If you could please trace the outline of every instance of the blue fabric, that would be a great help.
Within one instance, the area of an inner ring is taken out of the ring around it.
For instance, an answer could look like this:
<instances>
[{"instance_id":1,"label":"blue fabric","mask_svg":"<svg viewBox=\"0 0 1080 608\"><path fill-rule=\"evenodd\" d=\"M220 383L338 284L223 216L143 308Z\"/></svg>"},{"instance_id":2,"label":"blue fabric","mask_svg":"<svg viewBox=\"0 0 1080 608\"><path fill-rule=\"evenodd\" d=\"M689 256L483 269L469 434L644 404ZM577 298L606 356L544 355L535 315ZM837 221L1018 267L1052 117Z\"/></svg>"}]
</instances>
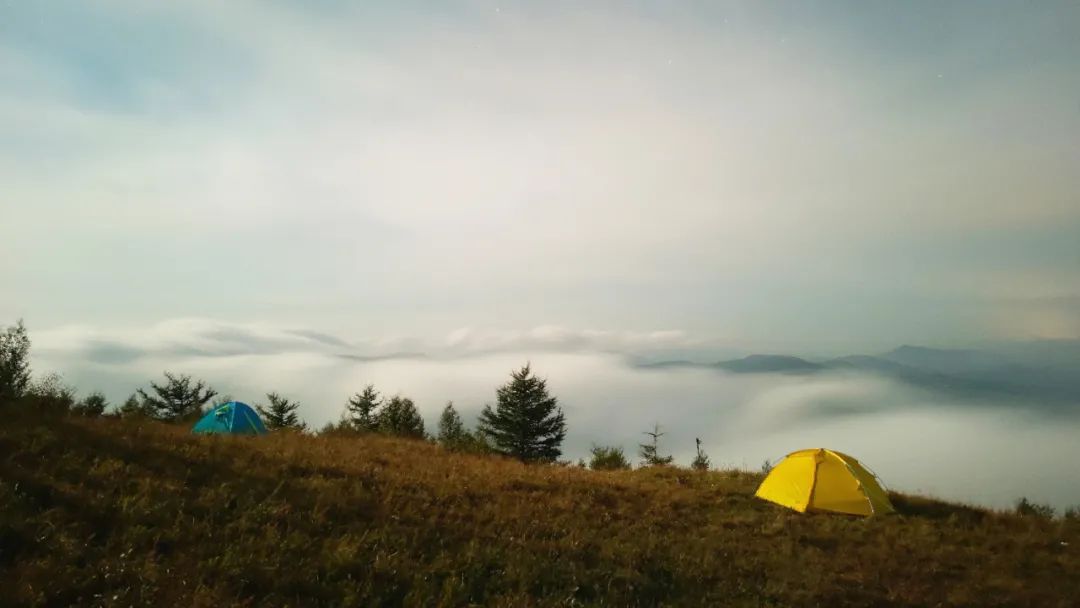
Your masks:
<instances>
[{"instance_id":1,"label":"blue fabric","mask_svg":"<svg viewBox=\"0 0 1080 608\"><path fill-rule=\"evenodd\" d=\"M266 434L267 430L255 410L241 402L233 401L215 407L196 423L191 432L197 433L250 434Z\"/></svg>"}]
</instances>

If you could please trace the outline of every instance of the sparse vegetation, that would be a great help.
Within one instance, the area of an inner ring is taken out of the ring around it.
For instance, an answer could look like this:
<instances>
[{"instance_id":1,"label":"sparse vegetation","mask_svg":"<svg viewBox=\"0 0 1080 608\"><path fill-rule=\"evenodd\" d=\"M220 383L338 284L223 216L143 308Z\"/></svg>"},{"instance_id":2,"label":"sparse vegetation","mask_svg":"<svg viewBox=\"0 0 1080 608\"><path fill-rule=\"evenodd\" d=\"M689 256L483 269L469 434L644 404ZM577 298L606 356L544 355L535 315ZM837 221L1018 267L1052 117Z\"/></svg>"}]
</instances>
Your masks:
<instances>
[{"instance_id":1,"label":"sparse vegetation","mask_svg":"<svg viewBox=\"0 0 1080 608\"><path fill-rule=\"evenodd\" d=\"M695 605L736 606L1071 606L1080 593L1080 531L1060 523L893 494L900 515L865 519L791 512L752 498L761 475L730 471L695 474L672 466L602 473L567 467L525 465L510 459L451 453L427 443L372 434L345 438L276 433L256 439L193 436L186 426L140 421L35 415L4 419L0 426L0 583L5 605L240 605L489 606L594 605L617 606Z\"/></svg>"},{"instance_id":2,"label":"sparse vegetation","mask_svg":"<svg viewBox=\"0 0 1080 608\"><path fill-rule=\"evenodd\" d=\"M23 396L23 400L31 406L45 413L67 413L76 405L76 393L75 388L67 384L59 373L50 373L31 381Z\"/></svg>"},{"instance_id":3,"label":"sparse vegetation","mask_svg":"<svg viewBox=\"0 0 1080 608\"><path fill-rule=\"evenodd\" d=\"M1017 502L1015 509L1016 514L1023 517L1032 517L1042 519L1053 519L1055 512L1054 508L1050 505L1032 502L1025 497L1021 497Z\"/></svg>"},{"instance_id":4,"label":"sparse vegetation","mask_svg":"<svg viewBox=\"0 0 1080 608\"><path fill-rule=\"evenodd\" d=\"M695 438L696 446L696 454L694 459L691 463L691 468L700 471L707 471L710 467L710 461L708 456L703 450L701 446L702 443L700 438Z\"/></svg>"},{"instance_id":5,"label":"sparse vegetation","mask_svg":"<svg viewBox=\"0 0 1080 608\"><path fill-rule=\"evenodd\" d=\"M14 326L7 327L0 331L0 404L15 402L23 397L31 382L30 355L31 343L24 324L20 319Z\"/></svg>"},{"instance_id":6,"label":"sparse vegetation","mask_svg":"<svg viewBox=\"0 0 1080 608\"><path fill-rule=\"evenodd\" d=\"M673 460L673 455L661 456L659 452L659 440L664 434L660 429L659 424L655 424L653 431L649 431L642 433L650 437L651 441L649 443L639 444L639 456L641 457L643 466L664 466L672 464Z\"/></svg>"},{"instance_id":7,"label":"sparse vegetation","mask_svg":"<svg viewBox=\"0 0 1080 608\"><path fill-rule=\"evenodd\" d=\"M596 470L623 470L632 468L629 462L626 458L622 447L616 446L601 446L593 445L590 450L591 458L588 464L589 468Z\"/></svg>"},{"instance_id":8,"label":"sparse vegetation","mask_svg":"<svg viewBox=\"0 0 1080 608\"><path fill-rule=\"evenodd\" d=\"M72 409L72 413L88 417L95 417L103 415L108 407L108 402L104 394L99 391L94 391L77 404Z\"/></svg>"}]
</instances>

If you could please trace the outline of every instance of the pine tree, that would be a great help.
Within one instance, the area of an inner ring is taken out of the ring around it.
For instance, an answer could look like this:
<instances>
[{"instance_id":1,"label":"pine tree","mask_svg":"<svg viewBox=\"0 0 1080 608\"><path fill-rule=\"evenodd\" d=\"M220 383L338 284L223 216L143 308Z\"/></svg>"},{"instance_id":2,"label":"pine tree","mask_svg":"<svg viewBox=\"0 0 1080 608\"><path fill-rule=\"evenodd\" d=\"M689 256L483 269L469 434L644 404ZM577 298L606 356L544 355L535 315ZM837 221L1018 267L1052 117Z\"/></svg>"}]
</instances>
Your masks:
<instances>
[{"instance_id":1,"label":"pine tree","mask_svg":"<svg viewBox=\"0 0 1080 608\"><path fill-rule=\"evenodd\" d=\"M15 326L8 327L0 332L0 405L20 399L30 386L31 377L29 360L30 346L31 342L21 319Z\"/></svg>"},{"instance_id":2,"label":"pine tree","mask_svg":"<svg viewBox=\"0 0 1080 608\"><path fill-rule=\"evenodd\" d=\"M201 408L217 394L215 390L207 386L201 380L193 383L191 376L187 375L176 376L168 372L164 372L167 381L163 386L153 382L149 383L155 395L151 396L142 388L137 390L143 401L143 407L155 417L161 420L176 421L201 412Z\"/></svg>"},{"instance_id":3,"label":"pine tree","mask_svg":"<svg viewBox=\"0 0 1080 608\"><path fill-rule=\"evenodd\" d=\"M708 457L702 449L700 438L696 438L696 454L695 459L691 462L691 467L696 470L703 471L707 471L710 466L710 461Z\"/></svg>"},{"instance_id":4,"label":"pine tree","mask_svg":"<svg viewBox=\"0 0 1080 608\"><path fill-rule=\"evenodd\" d=\"M377 418L378 410L382 403L379 393L375 390L374 386L369 384L364 389L362 393L357 393L348 400L342 422L346 422L358 431L369 432L377 430L378 424Z\"/></svg>"},{"instance_id":5,"label":"pine tree","mask_svg":"<svg viewBox=\"0 0 1080 608\"><path fill-rule=\"evenodd\" d=\"M651 443L643 444L639 444L639 454L642 459L643 465L647 466L668 465L673 462L673 456L660 456L658 451L659 447L659 438L665 434L660 431L660 426L655 423L653 432L644 432L643 434L649 435L652 439Z\"/></svg>"},{"instance_id":6,"label":"pine tree","mask_svg":"<svg viewBox=\"0 0 1080 608\"><path fill-rule=\"evenodd\" d=\"M394 396L383 405L376 415L377 430L381 433L405 437L422 438L426 435L423 420L411 399L399 396Z\"/></svg>"},{"instance_id":7,"label":"pine tree","mask_svg":"<svg viewBox=\"0 0 1080 608\"><path fill-rule=\"evenodd\" d=\"M271 430L285 429L306 430L306 424L300 421L297 412L300 402L292 401L274 392L266 394L270 405L265 408L261 405L255 406L267 428Z\"/></svg>"},{"instance_id":8,"label":"pine tree","mask_svg":"<svg viewBox=\"0 0 1080 608\"><path fill-rule=\"evenodd\" d=\"M460 416L454 407L452 402L448 402L441 415L438 425L438 431L437 440L445 447L455 447L468 439L468 431L465 430L462 420Z\"/></svg>"},{"instance_id":9,"label":"pine tree","mask_svg":"<svg viewBox=\"0 0 1080 608\"><path fill-rule=\"evenodd\" d=\"M532 375L530 365L526 364L523 368L512 373L512 380L497 390L497 403L494 409L489 405L485 406L480 416L479 431L489 437L498 451L527 462L536 461L553 462L561 455L560 445L565 437L566 429L565 419L562 410L557 405L557 399L548 394L545 380Z\"/></svg>"}]
</instances>

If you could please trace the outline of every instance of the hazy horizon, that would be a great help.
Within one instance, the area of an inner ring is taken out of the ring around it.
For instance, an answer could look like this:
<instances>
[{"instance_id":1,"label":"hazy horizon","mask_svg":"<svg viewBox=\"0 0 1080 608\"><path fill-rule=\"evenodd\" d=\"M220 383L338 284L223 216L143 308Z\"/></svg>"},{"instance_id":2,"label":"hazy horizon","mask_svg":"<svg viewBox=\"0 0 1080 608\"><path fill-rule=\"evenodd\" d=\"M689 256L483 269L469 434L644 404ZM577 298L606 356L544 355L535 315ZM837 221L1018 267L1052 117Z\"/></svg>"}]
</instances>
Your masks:
<instances>
[{"instance_id":1,"label":"hazy horizon","mask_svg":"<svg viewBox=\"0 0 1080 608\"><path fill-rule=\"evenodd\" d=\"M365 357L344 339L301 329L286 330L189 320L135 330L122 335L81 332L30 332L35 342L33 361L37 373L59 372L83 394L102 389L114 405L168 370L204 379L224 396L254 404L265 403L265 394L273 390L301 403L298 413L314 429L339 419L347 397L371 383L384 394L412 397L432 434L443 406L452 400L470 427L512 370L529 361L563 406L569 427L562 458L573 461L587 457L591 444L619 445L633 457L645 431L658 422L667 433L661 445L684 466L692 459L695 438L700 437L715 466L755 469L796 449L819 446L850 452L876 471L890 488L1007 509L1021 495L1062 509L1080 502L1080 476L1062 464L1080 459L1080 399L1059 406L1013 396L960 396L908 384L893 378L858 370L831 370L817 374L731 374L718 369L639 367L630 354L643 345L627 337L595 336L590 344L550 330L528 340L466 343L462 337L431 356L405 353ZM550 340L541 349L539 337Z\"/></svg>"}]
</instances>

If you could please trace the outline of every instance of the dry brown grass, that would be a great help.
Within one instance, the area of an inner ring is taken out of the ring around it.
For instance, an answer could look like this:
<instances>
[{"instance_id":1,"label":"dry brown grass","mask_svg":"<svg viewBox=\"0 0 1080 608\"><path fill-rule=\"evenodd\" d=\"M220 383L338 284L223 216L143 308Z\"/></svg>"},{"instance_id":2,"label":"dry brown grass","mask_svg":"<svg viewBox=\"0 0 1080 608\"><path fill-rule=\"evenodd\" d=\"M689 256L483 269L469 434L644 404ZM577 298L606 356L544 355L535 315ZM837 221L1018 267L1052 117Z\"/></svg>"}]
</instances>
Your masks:
<instances>
[{"instance_id":1,"label":"dry brown grass","mask_svg":"<svg viewBox=\"0 0 1080 608\"><path fill-rule=\"evenodd\" d=\"M287 434L256 438L194 437L184 429L157 423L67 419L7 421L0 425L0 603L20 605L459 605L966 606L1075 606L1080 593L1080 541L1076 522L1045 521L896 495L901 515L866 519L788 512L751 497L760 475L737 472L700 473L678 469L600 472L550 466L526 466L503 459L448 453L428 443L380 438L313 437Z\"/></svg>"}]
</instances>

